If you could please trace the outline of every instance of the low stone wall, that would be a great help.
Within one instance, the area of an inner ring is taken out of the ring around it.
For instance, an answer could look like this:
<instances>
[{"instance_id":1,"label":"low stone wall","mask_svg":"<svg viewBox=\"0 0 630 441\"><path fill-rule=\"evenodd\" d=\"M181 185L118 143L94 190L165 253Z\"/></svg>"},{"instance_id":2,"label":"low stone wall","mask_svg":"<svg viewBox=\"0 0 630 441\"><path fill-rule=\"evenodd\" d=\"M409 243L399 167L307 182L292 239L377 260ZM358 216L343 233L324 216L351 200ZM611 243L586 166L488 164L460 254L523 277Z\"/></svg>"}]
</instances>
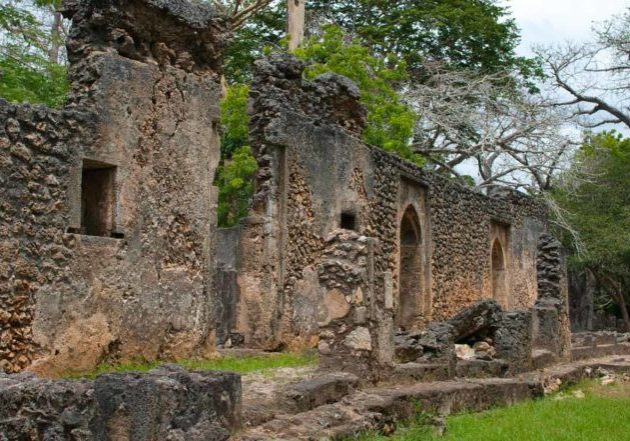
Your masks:
<instances>
[{"instance_id":1,"label":"low stone wall","mask_svg":"<svg viewBox=\"0 0 630 441\"><path fill-rule=\"evenodd\" d=\"M131 373L117 373L101 375L94 380L65 380L55 381L42 379L30 374L0 375L0 441L42 441L96 441L115 440L138 441L221 441L229 439L232 432L239 427L241 407L241 380L238 374L226 372L189 372L178 366L166 365L145 374Z\"/></svg>"}]
</instances>

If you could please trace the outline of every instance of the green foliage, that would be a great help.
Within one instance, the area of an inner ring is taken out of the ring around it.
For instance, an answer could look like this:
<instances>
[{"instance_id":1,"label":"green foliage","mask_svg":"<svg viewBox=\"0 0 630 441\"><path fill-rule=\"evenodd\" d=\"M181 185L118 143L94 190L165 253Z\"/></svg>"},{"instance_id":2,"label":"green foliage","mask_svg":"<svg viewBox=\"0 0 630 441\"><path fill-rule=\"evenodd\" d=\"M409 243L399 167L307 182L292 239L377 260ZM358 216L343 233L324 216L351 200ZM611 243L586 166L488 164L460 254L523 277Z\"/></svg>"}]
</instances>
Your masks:
<instances>
[{"instance_id":1,"label":"green foliage","mask_svg":"<svg viewBox=\"0 0 630 441\"><path fill-rule=\"evenodd\" d=\"M247 100L249 90L249 86L245 84L236 84L227 88L227 93L221 104L221 124L222 126L221 147L222 158L231 158L233 153L239 148L248 144L249 118L247 112Z\"/></svg>"},{"instance_id":2,"label":"green foliage","mask_svg":"<svg viewBox=\"0 0 630 441\"><path fill-rule=\"evenodd\" d=\"M231 158L224 160L217 172L217 179L216 183L219 188L218 217L219 226L224 227L229 227L234 225L242 218L246 216L250 197L253 191L253 178L257 168L257 163L253 155L249 146L242 146L236 150Z\"/></svg>"},{"instance_id":3,"label":"green foliage","mask_svg":"<svg viewBox=\"0 0 630 441\"><path fill-rule=\"evenodd\" d=\"M304 74L310 79L327 72L332 72L346 76L355 81L361 92L361 101L368 111L368 125L363 137L367 143L383 148L417 164L423 164L423 159L418 155L414 154L410 146L416 116L411 109L403 103L393 86L407 79L406 64L398 61L395 57L379 58L371 55L368 49L355 40L346 43L343 31L338 26L330 25L325 27L322 35L309 39L302 48L296 50L296 56L311 63Z\"/></svg>"},{"instance_id":4,"label":"green foliage","mask_svg":"<svg viewBox=\"0 0 630 441\"><path fill-rule=\"evenodd\" d=\"M247 215L248 204L253 191L253 179L258 166L248 142L249 118L247 112L247 97L249 89L249 85L237 84L228 88L227 94L221 103L222 144L221 148L222 162L217 171L217 177L215 183L219 188L218 207L218 223L220 227L229 227L234 225L243 217Z\"/></svg>"},{"instance_id":5,"label":"green foliage","mask_svg":"<svg viewBox=\"0 0 630 441\"><path fill-rule=\"evenodd\" d=\"M373 52L380 55L395 54L405 60L413 71L422 68L422 62L426 59L442 61L454 68L486 73L509 70L525 61L515 55L515 49L519 42L519 31L507 7L498 5L496 0L401 0L393 2L378 0L313 0L309 2L309 9L324 15L350 32L359 36L362 42L370 47Z\"/></svg>"},{"instance_id":6,"label":"green foliage","mask_svg":"<svg viewBox=\"0 0 630 441\"><path fill-rule=\"evenodd\" d=\"M584 250L572 257L573 263L579 266L588 266L594 268L605 268L607 273L613 273L626 279L630 277L630 190L630 139L625 139L611 131L595 136L583 147L576 157L572 172L563 181L553 195L558 204L567 212L570 224L578 233L584 244ZM565 237L566 244L575 249L569 237Z\"/></svg>"},{"instance_id":7,"label":"green foliage","mask_svg":"<svg viewBox=\"0 0 630 441\"><path fill-rule=\"evenodd\" d=\"M235 32L234 37L225 54L225 76L230 84L245 83L251 80L251 66L256 59L261 58L266 47L280 47L286 28L286 1L281 1L274 4L252 16L244 26Z\"/></svg>"},{"instance_id":8,"label":"green foliage","mask_svg":"<svg viewBox=\"0 0 630 441\"><path fill-rule=\"evenodd\" d=\"M50 107L58 107L62 105L68 91L67 72L65 67L54 63L48 63L36 55L25 53L19 47L6 45L3 49L4 53L0 55L0 96L12 102L28 102L36 104L44 104Z\"/></svg>"},{"instance_id":9,"label":"green foliage","mask_svg":"<svg viewBox=\"0 0 630 441\"><path fill-rule=\"evenodd\" d=\"M308 0L307 30L317 26L315 22L326 24L337 24L348 33L357 37L361 45L367 46L372 53L384 58L392 53L406 61L408 68L414 77L422 75L422 62L427 59L441 61L456 69L466 69L480 73L491 73L518 70L526 77L540 75L540 68L534 60L516 56L515 51L520 39L519 30L510 15L508 7L498 5L496 0L404 0L394 1L372 0ZM251 74L251 62L260 56L264 46L279 46L286 31L286 1L278 1L268 8L252 17L247 25L236 32L233 45L228 51L226 63L226 76L231 83L249 81Z\"/></svg>"},{"instance_id":10,"label":"green foliage","mask_svg":"<svg viewBox=\"0 0 630 441\"><path fill-rule=\"evenodd\" d=\"M49 52L54 44L60 44L58 35L52 30L46 28L33 12L53 14L50 8L59 4L58 0L38 0L34 1L22 1L15 4L0 5L0 32L3 42L0 52L0 96L10 101L21 102L41 103L53 107L61 106L68 91L68 86L65 67L49 60Z\"/></svg>"}]
</instances>

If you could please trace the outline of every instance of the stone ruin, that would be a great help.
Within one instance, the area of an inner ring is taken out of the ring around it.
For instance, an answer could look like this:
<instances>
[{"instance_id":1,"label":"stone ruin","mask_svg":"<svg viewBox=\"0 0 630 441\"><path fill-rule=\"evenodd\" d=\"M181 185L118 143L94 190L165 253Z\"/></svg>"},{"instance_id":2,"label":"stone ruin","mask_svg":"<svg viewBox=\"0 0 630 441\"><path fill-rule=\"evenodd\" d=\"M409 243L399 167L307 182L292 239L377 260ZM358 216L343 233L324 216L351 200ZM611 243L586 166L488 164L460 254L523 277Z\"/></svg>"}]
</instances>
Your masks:
<instances>
[{"instance_id":1,"label":"stone ruin","mask_svg":"<svg viewBox=\"0 0 630 441\"><path fill-rule=\"evenodd\" d=\"M544 341L544 348L557 360L566 359L568 331L566 297L559 246L548 234L547 211L540 201L512 192L493 196L482 195L362 142L360 136L367 123L356 86L345 78L327 73L310 82L303 79L304 63L284 54L257 61L251 92L251 142L260 166L251 214L237 227L219 231L219 242L225 244L216 257L221 286L219 303L231 305L216 322L217 344L232 346L236 344L267 349L308 347L318 344L321 368L333 367L358 374L365 381L378 381L391 375L398 362L416 363L421 371L445 370L448 375L466 374L465 367L457 367L455 344L471 342L487 352L484 362L494 372L519 372L532 366L532 347Z\"/></svg>"},{"instance_id":2,"label":"stone ruin","mask_svg":"<svg viewBox=\"0 0 630 441\"><path fill-rule=\"evenodd\" d=\"M3 102L0 108L0 180L3 190L0 208L0 299L2 336L0 340L0 366L7 372L19 372L28 366L31 371L51 375L62 371L88 369L103 361L115 361L138 357L147 359L183 357L213 352L211 316L216 193L212 183L219 158L218 134L221 52L227 38L226 23L212 8L183 1L110 1L65 1L62 13L73 22L67 45L72 88L66 106L59 110Z\"/></svg>"},{"instance_id":3,"label":"stone ruin","mask_svg":"<svg viewBox=\"0 0 630 441\"><path fill-rule=\"evenodd\" d=\"M230 37L227 22L213 7L183 0L65 0L62 13L73 22L67 44L72 88L65 107L57 110L0 101L0 369L8 374L0 376L0 439L94 439L167 440L227 439L240 424L241 384L236 374L188 372L169 365L147 374L107 374L94 380L56 381L39 378L89 370L100 363L142 359L149 361L211 356L217 348L240 347L268 350L318 348L322 377L312 386L294 386L287 407L299 412L328 402L312 391L324 387L347 392L363 385L441 380L457 377L503 377L565 361L572 356L568 319L567 280L560 244L550 235L546 208L539 201L512 191L485 196L361 141L367 118L356 86L345 77L327 73L310 82L303 79L304 63L284 54L257 61L250 93L250 138L259 166L250 213L236 228L217 229L214 177L219 160L219 109L222 53ZM573 342L586 353L618 351L624 343L612 338L583 336Z\"/></svg>"}]
</instances>

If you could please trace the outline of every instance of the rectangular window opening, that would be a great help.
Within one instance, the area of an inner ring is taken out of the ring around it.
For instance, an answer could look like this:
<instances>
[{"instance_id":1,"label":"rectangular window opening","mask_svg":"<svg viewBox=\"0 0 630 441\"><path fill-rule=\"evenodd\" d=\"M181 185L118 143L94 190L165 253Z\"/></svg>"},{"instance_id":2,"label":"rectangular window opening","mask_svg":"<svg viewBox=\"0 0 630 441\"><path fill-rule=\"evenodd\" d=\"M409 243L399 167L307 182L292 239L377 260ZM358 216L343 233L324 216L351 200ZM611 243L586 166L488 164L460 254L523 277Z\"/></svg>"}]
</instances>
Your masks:
<instances>
[{"instance_id":1,"label":"rectangular window opening","mask_svg":"<svg viewBox=\"0 0 630 441\"><path fill-rule=\"evenodd\" d=\"M357 229L356 220L356 216L354 213L348 212L342 212L341 216L340 227L343 229L356 231Z\"/></svg>"},{"instance_id":2,"label":"rectangular window opening","mask_svg":"<svg viewBox=\"0 0 630 441\"><path fill-rule=\"evenodd\" d=\"M116 179L116 167L102 162L84 159L82 168L81 191L81 233L85 235L107 237L121 237L120 233L115 232L114 223L114 217L116 201L115 183Z\"/></svg>"}]
</instances>

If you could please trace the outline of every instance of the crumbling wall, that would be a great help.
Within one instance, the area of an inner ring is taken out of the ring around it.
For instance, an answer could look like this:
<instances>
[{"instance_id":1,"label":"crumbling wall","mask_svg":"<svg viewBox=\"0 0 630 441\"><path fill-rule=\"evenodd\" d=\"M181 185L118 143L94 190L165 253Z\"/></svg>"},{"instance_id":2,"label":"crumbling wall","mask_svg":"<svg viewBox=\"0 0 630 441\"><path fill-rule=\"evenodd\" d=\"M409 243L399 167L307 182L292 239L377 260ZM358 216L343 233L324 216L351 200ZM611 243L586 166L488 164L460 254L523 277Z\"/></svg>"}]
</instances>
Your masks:
<instances>
[{"instance_id":1,"label":"crumbling wall","mask_svg":"<svg viewBox=\"0 0 630 441\"><path fill-rule=\"evenodd\" d=\"M240 426L241 396L241 384L239 374L224 372L188 372L179 366L162 366L146 374L130 373L104 374L93 380L64 380L54 381L41 379L31 374L5 375L0 373L0 440L75 440L96 441L115 440L146 441L161 440L216 441L229 440L230 434Z\"/></svg>"},{"instance_id":2,"label":"crumbling wall","mask_svg":"<svg viewBox=\"0 0 630 441\"><path fill-rule=\"evenodd\" d=\"M547 350L560 359L565 359L570 356L571 344L571 336L568 306L568 284L566 267L562 253L562 245L553 236L546 234L540 237L538 245L538 260L537 267L538 289L538 298L533 309L534 335L534 347Z\"/></svg>"},{"instance_id":3,"label":"crumbling wall","mask_svg":"<svg viewBox=\"0 0 630 441\"><path fill-rule=\"evenodd\" d=\"M416 323L411 327L420 327L432 320L445 320L469 304L484 298L492 298L491 261L492 225L500 225L506 238L508 297L503 303L509 309L531 308L536 298L536 239L546 228L546 211L542 204L527 197L512 193L489 197L461 186L446 178L424 170L385 151L364 144L359 138L366 121L356 86L343 77L327 74L309 82L302 79L303 64L292 58L279 55L257 63L251 91L251 140L260 168L251 216L245 222L241 240L239 282L239 331L250 346L276 347L294 343L309 345L314 325L311 314L324 300L314 270L323 253L326 237L337 229L349 229L374 241L374 291L378 297L377 311L387 311L385 300L391 294L394 312L399 305L400 227L405 210L412 204L420 219L422 240L419 279L427 285L417 302ZM387 313L383 321L386 328L391 314Z\"/></svg>"},{"instance_id":4,"label":"crumbling wall","mask_svg":"<svg viewBox=\"0 0 630 441\"><path fill-rule=\"evenodd\" d=\"M47 374L92 368L98 362L134 358L177 358L213 349L210 317L216 196L212 184L219 157L217 132L221 52L226 34L225 21L210 7L181 0L163 1L144 0L95 2L76 0L64 2L63 13L73 21L68 43L72 89L65 108L58 111L25 105L0 104L0 184L7 190L0 216L0 301L5 312L1 318L0 361L6 371L17 372L36 360L30 369ZM112 206L106 209L108 229L91 234L84 223L86 178L90 169L111 170Z\"/></svg>"}]
</instances>

